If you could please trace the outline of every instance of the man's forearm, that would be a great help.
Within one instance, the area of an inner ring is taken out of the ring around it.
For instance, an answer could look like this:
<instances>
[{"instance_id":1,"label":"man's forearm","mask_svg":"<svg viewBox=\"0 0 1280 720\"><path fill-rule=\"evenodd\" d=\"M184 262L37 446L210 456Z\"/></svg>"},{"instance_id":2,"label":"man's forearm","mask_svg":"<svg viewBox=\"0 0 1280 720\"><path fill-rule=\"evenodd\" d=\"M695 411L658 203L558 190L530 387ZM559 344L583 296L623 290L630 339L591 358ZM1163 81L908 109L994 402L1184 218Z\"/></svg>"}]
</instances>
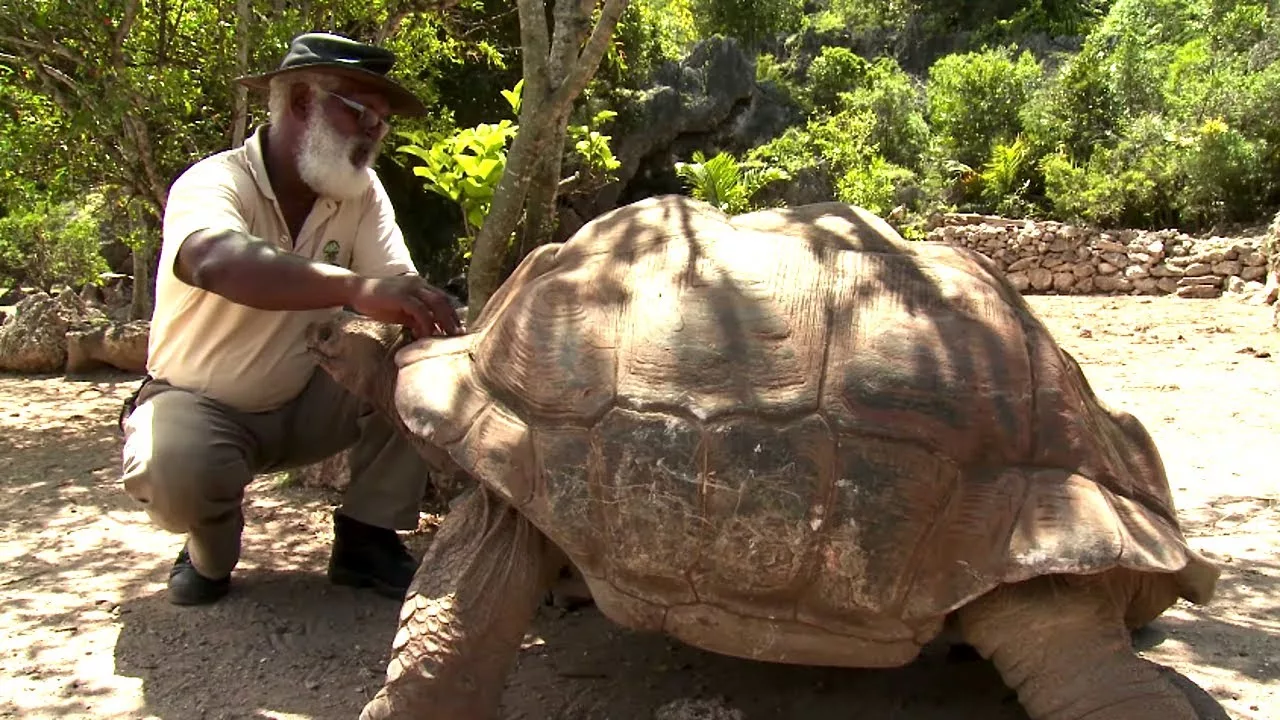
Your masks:
<instances>
[{"instance_id":1,"label":"man's forearm","mask_svg":"<svg viewBox=\"0 0 1280 720\"><path fill-rule=\"evenodd\" d=\"M345 269L284 252L265 242L240 233L223 232L209 235L194 234L184 245L174 271L184 281L243 305L266 310L307 310L347 305L364 279Z\"/></svg>"}]
</instances>

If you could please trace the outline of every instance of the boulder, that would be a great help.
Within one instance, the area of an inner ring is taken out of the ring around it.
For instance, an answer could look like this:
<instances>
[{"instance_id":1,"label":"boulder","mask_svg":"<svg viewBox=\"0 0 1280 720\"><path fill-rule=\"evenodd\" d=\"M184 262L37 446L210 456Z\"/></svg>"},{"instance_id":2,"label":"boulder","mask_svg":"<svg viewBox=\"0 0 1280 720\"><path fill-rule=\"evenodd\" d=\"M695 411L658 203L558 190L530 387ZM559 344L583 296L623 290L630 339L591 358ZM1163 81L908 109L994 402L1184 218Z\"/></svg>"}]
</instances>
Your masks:
<instances>
[{"instance_id":1,"label":"boulder","mask_svg":"<svg viewBox=\"0 0 1280 720\"><path fill-rule=\"evenodd\" d=\"M149 331L149 321L111 322L76 326L69 329L66 334L66 356L65 373L78 374L106 367L111 367L128 372L141 374L146 372Z\"/></svg>"},{"instance_id":2,"label":"boulder","mask_svg":"<svg viewBox=\"0 0 1280 720\"><path fill-rule=\"evenodd\" d=\"M37 292L20 300L16 306L13 319L0 326L0 370L32 374L55 373L63 371L66 362L67 348L66 334L70 327L83 323L91 316L104 319L100 314L88 309L74 292L68 289L55 297L43 292Z\"/></svg>"},{"instance_id":3,"label":"boulder","mask_svg":"<svg viewBox=\"0 0 1280 720\"><path fill-rule=\"evenodd\" d=\"M614 155L621 165L615 172L617 180L599 193L592 204L602 212L626 201L626 190L633 180L643 180L641 166L647 160L654 159L663 163L663 173L673 173L671 146L682 136L711 136L735 119L735 112L748 110L754 100L761 101L755 80L755 67L749 56L735 40L717 37L700 41L683 61L664 63L654 71L654 85L641 93L630 106L624 107L612 130ZM755 132L758 124L769 124L764 109L757 109L754 121L749 115L740 131Z\"/></svg>"}]
</instances>

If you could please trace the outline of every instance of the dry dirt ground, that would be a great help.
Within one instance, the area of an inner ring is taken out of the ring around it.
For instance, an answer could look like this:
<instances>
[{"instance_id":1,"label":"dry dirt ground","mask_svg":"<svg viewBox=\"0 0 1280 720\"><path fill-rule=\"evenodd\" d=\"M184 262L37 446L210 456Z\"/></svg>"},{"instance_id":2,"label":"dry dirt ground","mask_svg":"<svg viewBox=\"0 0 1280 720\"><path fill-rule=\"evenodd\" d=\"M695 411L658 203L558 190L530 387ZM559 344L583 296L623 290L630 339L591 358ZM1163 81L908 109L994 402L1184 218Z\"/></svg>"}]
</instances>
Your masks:
<instances>
[{"instance_id":1,"label":"dry dirt ground","mask_svg":"<svg viewBox=\"0 0 1280 720\"><path fill-rule=\"evenodd\" d=\"M155 529L127 500L120 487L116 412L135 379L116 375L77 379L0 376L0 718L353 718L380 682L398 605L364 592L332 587L324 580L333 497L265 477L251 489L245 551L234 594L213 607L180 609L166 603L163 582L182 539ZM1144 656L1178 668L1212 694L1238 720L1280 718L1280 486L1274 465L1280 420L1280 335L1270 330L1270 309L1230 300L1032 297L1031 302L1066 348L1075 354L1103 399L1133 412L1148 425L1163 453L1190 541L1224 569L1219 594L1207 608L1179 604L1135 639ZM1025 717L987 662L950 658L935 648L906 669L860 671L774 666L719 657L619 630L589 608L564 614L549 607L542 613L504 694L504 719L648 720L674 700L701 697L738 719L1012 720ZM430 539L425 532L412 538L419 549Z\"/></svg>"}]
</instances>

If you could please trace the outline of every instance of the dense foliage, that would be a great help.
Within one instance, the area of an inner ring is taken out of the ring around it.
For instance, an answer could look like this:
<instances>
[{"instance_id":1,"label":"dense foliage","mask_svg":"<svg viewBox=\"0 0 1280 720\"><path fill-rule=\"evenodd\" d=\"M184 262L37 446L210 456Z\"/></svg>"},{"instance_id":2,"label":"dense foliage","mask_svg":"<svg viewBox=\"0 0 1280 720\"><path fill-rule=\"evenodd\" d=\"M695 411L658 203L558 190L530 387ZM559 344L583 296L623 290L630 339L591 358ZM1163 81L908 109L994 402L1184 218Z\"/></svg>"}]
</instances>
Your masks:
<instances>
[{"instance_id":1,"label":"dense foliage","mask_svg":"<svg viewBox=\"0 0 1280 720\"><path fill-rule=\"evenodd\" d=\"M628 108L646 92L660 65L683 58L699 40L716 34L736 38L756 62L757 82L789 106L789 127L729 153L710 135L681 143L667 170L687 188L740 211L795 196L778 188L803 186L895 218L910 236L934 210L959 210L1043 217L1108 225L1208 230L1228 223L1264 223L1280 204L1280 20L1258 0L631 0L598 73L577 105L563 157L567 192L589 193L610 179ZM0 285L84 280L105 267L94 243L153 249L168 183L192 161L230 145L235 137L235 74L271 67L296 32L320 28L387 43L402 57L398 71L434 108L427 120L401 124L381 162L418 260L449 272L465 269L467 244L482 221L514 130L509 96L521 76L519 19L509 0L414 1L242 0L184 3L151 0L0 0ZM253 97L248 127L262 120L264 107Z\"/></svg>"}]
</instances>

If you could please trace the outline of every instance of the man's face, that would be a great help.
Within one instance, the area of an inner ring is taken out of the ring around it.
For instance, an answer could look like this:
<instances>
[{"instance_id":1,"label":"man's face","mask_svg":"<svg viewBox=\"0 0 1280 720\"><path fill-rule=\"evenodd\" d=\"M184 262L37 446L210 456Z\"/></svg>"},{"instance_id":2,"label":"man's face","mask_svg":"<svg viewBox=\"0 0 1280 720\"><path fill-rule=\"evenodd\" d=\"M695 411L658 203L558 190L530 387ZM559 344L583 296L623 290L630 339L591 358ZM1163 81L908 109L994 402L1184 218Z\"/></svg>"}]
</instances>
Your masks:
<instances>
[{"instance_id":1,"label":"man's face","mask_svg":"<svg viewBox=\"0 0 1280 720\"><path fill-rule=\"evenodd\" d=\"M299 172L305 182L320 195L342 200L357 196L366 190L370 182L369 168L377 156L387 131L388 104L383 96L354 85L344 84L331 91L316 90L304 127L299 155Z\"/></svg>"}]
</instances>

